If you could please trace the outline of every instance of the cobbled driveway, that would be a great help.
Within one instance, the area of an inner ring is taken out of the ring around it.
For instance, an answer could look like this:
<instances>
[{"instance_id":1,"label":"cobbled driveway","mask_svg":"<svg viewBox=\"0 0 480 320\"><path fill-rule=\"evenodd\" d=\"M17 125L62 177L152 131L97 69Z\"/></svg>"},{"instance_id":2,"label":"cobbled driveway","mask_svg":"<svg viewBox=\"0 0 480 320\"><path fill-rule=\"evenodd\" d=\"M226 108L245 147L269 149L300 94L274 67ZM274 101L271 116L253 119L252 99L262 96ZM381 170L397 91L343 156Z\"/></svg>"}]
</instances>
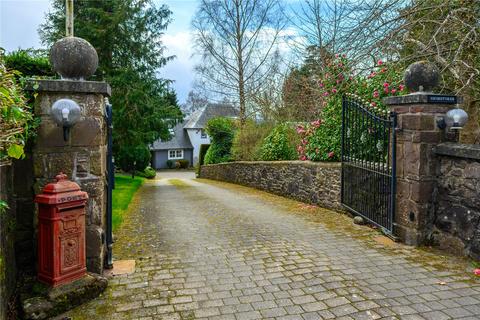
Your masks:
<instances>
[{"instance_id":1,"label":"cobbled driveway","mask_svg":"<svg viewBox=\"0 0 480 320\"><path fill-rule=\"evenodd\" d=\"M118 234L115 249L115 259L137 259L137 269L133 275L113 277L106 292L98 299L76 309L67 315L76 319L267 319L480 319L480 280L472 277L472 267L470 263L459 258L445 257L426 249L420 250L389 242L376 231L365 226L355 226L347 216L243 187L205 180L195 180L192 173L160 172L157 180L146 182L135 198L129 217Z\"/></svg>"}]
</instances>

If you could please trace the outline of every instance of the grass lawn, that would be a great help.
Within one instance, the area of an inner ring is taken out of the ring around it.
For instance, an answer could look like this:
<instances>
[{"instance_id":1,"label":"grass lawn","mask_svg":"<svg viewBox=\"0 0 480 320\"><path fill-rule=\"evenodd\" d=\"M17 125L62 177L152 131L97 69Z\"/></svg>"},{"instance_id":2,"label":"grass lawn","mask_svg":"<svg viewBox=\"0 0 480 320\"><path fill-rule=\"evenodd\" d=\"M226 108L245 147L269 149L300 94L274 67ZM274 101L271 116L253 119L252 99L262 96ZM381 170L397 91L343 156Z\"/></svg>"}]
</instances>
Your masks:
<instances>
[{"instance_id":1,"label":"grass lawn","mask_svg":"<svg viewBox=\"0 0 480 320\"><path fill-rule=\"evenodd\" d=\"M118 227L120 226L123 221L125 213L134 195L139 188L144 182L145 178L140 177L136 177L133 179L128 175L117 174L115 177L115 189L113 190L112 211L112 221L113 231L115 232Z\"/></svg>"}]
</instances>

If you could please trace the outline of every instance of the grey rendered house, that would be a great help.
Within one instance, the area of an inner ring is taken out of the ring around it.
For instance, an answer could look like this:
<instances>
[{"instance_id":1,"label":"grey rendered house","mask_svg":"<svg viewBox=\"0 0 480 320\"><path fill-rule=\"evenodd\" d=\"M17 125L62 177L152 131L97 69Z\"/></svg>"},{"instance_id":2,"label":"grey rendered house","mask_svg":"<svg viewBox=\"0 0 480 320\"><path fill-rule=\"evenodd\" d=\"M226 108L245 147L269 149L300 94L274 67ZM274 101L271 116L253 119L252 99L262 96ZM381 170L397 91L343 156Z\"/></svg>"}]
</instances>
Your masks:
<instances>
[{"instance_id":1,"label":"grey rendered house","mask_svg":"<svg viewBox=\"0 0 480 320\"><path fill-rule=\"evenodd\" d=\"M238 117L238 112L231 104L217 104L209 103L207 106L196 111L184 121L178 124L171 130L172 136L171 140L167 141L163 141L159 140L155 141L151 148L152 156L152 168L159 169L168 168L167 163L168 160L176 161L181 159L188 160L190 165L196 165L198 162L200 146L203 144L210 144L210 139L205 131L205 126L208 121L215 117L227 117L234 118Z\"/></svg>"}]
</instances>

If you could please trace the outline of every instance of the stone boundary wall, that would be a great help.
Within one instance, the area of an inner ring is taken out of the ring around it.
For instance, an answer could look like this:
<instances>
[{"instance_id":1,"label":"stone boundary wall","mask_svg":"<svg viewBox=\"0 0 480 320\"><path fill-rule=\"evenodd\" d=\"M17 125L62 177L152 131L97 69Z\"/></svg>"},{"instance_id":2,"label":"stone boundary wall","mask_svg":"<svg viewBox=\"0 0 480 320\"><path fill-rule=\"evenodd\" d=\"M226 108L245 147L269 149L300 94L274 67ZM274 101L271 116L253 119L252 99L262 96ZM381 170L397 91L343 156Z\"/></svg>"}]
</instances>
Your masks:
<instances>
[{"instance_id":1,"label":"stone boundary wall","mask_svg":"<svg viewBox=\"0 0 480 320\"><path fill-rule=\"evenodd\" d=\"M204 178L223 181L248 186L304 202L335 210L342 211L342 207L340 201L341 177L341 163L316 162L298 161L260 161L250 162L242 161L240 162L235 162L201 166L199 177Z\"/></svg>"},{"instance_id":2,"label":"stone boundary wall","mask_svg":"<svg viewBox=\"0 0 480 320\"><path fill-rule=\"evenodd\" d=\"M475 259L480 260L480 145L468 145L453 143L444 143L437 146L435 150L439 163L437 173L437 184L435 192L435 214L433 223L432 238L441 248L458 253L462 252Z\"/></svg>"}]
</instances>

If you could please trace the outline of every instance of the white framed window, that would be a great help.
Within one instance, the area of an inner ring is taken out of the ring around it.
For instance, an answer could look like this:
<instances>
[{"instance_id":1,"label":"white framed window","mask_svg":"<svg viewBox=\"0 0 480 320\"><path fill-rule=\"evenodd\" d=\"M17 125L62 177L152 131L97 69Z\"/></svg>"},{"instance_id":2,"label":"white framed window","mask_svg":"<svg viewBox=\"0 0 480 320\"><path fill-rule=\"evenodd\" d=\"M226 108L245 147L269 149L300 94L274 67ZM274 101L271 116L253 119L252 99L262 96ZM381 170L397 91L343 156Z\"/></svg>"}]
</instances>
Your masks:
<instances>
[{"instance_id":1,"label":"white framed window","mask_svg":"<svg viewBox=\"0 0 480 320\"><path fill-rule=\"evenodd\" d=\"M207 134L205 130L203 129L201 129L201 137L202 139L206 139L207 138Z\"/></svg>"},{"instance_id":2,"label":"white framed window","mask_svg":"<svg viewBox=\"0 0 480 320\"><path fill-rule=\"evenodd\" d=\"M184 155L183 153L183 149L176 149L174 150L168 150L168 159L171 160L179 159L183 159Z\"/></svg>"}]
</instances>

